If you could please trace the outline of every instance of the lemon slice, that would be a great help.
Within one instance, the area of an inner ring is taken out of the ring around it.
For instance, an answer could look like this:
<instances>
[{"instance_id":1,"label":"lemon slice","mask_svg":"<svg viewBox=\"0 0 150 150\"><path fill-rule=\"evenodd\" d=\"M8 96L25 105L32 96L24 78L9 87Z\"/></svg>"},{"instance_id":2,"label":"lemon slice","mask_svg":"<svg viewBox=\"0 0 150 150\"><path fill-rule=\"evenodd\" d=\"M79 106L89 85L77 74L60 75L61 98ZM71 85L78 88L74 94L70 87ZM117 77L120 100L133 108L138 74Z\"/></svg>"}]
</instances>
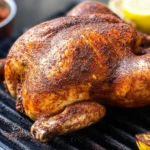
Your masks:
<instances>
[{"instance_id":1,"label":"lemon slice","mask_svg":"<svg viewBox=\"0 0 150 150\"><path fill-rule=\"evenodd\" d=\"M125 19L128 19L132 21L136 24L136 28L142 31L150 34L150 0L124 0L123 3L122 7Z\"/></svg>"},{"instance_id":2,"label":"lemon slice","mask_svg":"<svg viewBox=\"0 0 150 150\"><path fill-rule=\"evenodd\" d=\"M116 14L121 18L124 19L124 16L122 8L123 6L123 1L125 0L109 0L108 5L109 8Z\"/></svg>"}]
</instances>

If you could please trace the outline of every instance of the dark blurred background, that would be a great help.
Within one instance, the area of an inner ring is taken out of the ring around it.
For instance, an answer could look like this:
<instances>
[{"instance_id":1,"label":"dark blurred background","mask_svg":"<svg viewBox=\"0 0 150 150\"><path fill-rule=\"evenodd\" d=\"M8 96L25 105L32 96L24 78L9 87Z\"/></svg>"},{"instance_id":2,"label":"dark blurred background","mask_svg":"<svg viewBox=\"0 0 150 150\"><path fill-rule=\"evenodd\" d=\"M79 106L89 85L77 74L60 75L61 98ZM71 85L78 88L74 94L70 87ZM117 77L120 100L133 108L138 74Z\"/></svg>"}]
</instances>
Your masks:
<instances>
[{"instance_id":1,"label":"dark blurred background","mask_svg":"<svg viewBox=\"0 0 150 150\"><path fill-rule=\"evenodd\" d=\"M18 10L17 9L17 14L14 21L14 31L12 32L16 32L19 31L23 29L29 28L39 23L44 20L51 15L52 15L59 11L64 9L68 5L72 3L74 3L82 1L83 0L14 0L16 1ZM107 0L98 0L96 1L105 2L106 4Z\"/></svg>"}]
</instances>

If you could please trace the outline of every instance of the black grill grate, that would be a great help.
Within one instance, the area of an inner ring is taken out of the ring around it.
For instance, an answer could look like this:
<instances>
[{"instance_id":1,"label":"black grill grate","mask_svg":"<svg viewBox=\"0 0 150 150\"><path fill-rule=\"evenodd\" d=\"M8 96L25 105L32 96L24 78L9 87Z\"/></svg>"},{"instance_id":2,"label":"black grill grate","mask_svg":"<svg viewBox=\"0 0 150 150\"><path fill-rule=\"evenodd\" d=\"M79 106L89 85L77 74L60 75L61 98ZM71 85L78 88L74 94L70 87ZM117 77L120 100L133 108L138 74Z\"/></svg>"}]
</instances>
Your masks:
<instances>
[{"instance_id":1,"label":"black grill grate","mask_svg":"<svg viewBox=\"0 0 150 150\"><path fill-rule=\"evenodd\" d=\"M150 123L150 114L149 107L142 108L136 109L125 109L113 108L107 107L107 114L105 118L101 121L85 129L63 136L55 138L55 139L47 144L41 144L34 140L31 136L29 132L30 127L33 123L30 119L23 115L19 113L15 110L15 100L8 94L4 90L3 86L1 86L0 93L0 150L2 149L11 150L9 149L19 150L23 149L24 150L33 149L39 150L43 149L45 150L54 149L76 150L80 149L97 150L107 150L105 149L112 150L136 150L137 148L135 141L135 134L145 132L149 129ZM0 42L0 57L5 57L9 49L14 42L23 32L19 32L19 33L10 38ZM64 10L59 12L53 16L47 18L47 20L60 16L64 15L74 4L72 4Z\"/></svg>"}]
</instances>

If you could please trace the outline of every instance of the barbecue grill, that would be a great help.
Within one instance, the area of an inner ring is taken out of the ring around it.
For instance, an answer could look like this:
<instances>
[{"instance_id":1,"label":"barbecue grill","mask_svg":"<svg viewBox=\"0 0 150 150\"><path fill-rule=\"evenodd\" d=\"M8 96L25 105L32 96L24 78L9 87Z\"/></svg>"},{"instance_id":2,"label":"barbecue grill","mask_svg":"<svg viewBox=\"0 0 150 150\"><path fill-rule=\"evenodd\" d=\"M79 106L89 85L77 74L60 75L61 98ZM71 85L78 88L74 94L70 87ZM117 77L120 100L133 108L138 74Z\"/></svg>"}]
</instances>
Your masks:
<instances>
[{"instance_id":1,"label":"barbecue grill","mask_svg":"<svg viewBox=\"0 0 150 150\"><path fill-rule=\"evenodd\" d=\"M150 114L149 107L134 109L126 109L110 107L106 106L107 108L107 113L105 118L101 121L85 129L66 135L60 137L56 137L55 139L51 141L47 144L41 144L32 138L29 132L29 130L33 122L27 117L20 113L15 110L15 99L10 96L5 90L2 83L0 87L0 150L8 150L12 149L17 150L22 150L20 149L27 150L29 149L34 150L40 150L42 149L47 150L51 149L70 150L86 149L91 150L134 150L138 149L135 142L135 134L146 132L149 128L150 124ZM14 42L23 32L23 31L14 35L10 38L2 41L0 41L0 57L4 58L7 54L9 49ZM63 10L54 15L47 18L47 20L61 16L66 15L64 14L75 5L75 2Z\"/></svg>"}]
</instances>

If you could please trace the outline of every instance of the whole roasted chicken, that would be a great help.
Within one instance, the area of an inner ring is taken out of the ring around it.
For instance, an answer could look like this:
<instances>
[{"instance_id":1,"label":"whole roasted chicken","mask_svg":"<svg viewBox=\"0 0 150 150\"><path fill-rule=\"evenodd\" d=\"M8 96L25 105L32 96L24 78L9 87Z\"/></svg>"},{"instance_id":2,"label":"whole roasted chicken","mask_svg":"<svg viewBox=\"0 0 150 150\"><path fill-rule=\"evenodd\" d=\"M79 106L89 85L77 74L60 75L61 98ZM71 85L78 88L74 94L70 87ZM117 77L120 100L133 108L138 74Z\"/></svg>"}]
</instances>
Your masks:
<instances>
[{"instance_id":1,"label":"whole roasted chicken","mask_svg":"<svg viewBox=\"0 0 150 150\"><path fill-rule=\"evenodd\" d=\"M103 118L106 112L105 108L102 104L121 107L138 107L150 105L150 56L149 52L150 38L137 31L130 25L121 20L118 16L113 13L104 5L94 2L85 2L80 4L68 13L66 17L59 18L42 23L29 30L20 37L11 48L5 63L5 79L7 88L11 95L17 98L16 103L16 109L25 114L35 121L31 128L31 135L41 142L46 142L55 136L65 134L88 126L98 121Z\"/></svg>"}]
</instances>

